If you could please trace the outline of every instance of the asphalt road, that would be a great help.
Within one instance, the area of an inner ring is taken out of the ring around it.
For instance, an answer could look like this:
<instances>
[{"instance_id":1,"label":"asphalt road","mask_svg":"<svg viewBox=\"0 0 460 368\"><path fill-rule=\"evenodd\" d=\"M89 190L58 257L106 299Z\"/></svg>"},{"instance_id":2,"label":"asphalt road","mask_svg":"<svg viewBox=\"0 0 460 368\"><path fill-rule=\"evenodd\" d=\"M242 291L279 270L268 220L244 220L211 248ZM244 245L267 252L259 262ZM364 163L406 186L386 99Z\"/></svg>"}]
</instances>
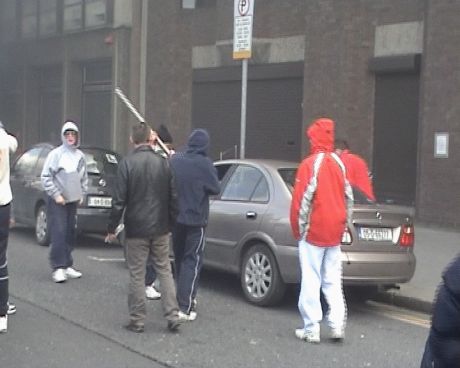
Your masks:
<instances>
[{"instance_id":1,"label":"asphalt road","mask_svg":"<svg viewBox=\"0 0 460 368\"><path fill-rule=\"evenodd\" d=\"M81 238L74 254L75 266L84 273L82 279L56 284L51 281L51 272L48 265L48 249L36 245L32 232L24 229L15 229L10 236L9 253L10 288L11 298L18 308L17 314L10 317L8 334L0 335L0 367L64 367L69 368L112 367L322 367L383 367L419 367L429 323L429 316L373 303L349 303L346 341L339 345L327 341L327 327L323 327L321 344L313 345L301 342L294 337L294 330L301 323L296 306L296 291L290 291L283 304L275 308L261 308L250 305L243 299L238 280L231 276L209 271L204 272L198 300L198 319L183 326L178 334L170 333L162 316L161 301L149 301L145 334L134 334L121 328L127 321L127 292L128 274L123 262L121 247L105 245L99 238Z\"/></svg>"}]
</instances>

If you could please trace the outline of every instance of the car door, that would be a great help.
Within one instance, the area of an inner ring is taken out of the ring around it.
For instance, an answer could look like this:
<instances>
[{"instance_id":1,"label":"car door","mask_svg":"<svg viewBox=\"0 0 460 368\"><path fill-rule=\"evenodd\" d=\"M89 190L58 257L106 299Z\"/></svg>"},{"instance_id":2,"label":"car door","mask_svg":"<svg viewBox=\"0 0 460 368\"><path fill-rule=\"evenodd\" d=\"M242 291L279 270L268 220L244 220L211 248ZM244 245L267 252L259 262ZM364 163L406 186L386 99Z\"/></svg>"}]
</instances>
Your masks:
<instances>
[{"instance_id":1,"label":"car door","mask_svg":"<svg viewBox=\"0 0 460 368\"><path fill-rule=\"evenodd\" d=\"M29 224L34 217L34 208L37 188L36 190L36 166L40 155L43 150L43 147L34 147L27 151L21 156L17 160L14 165L11 172L11 184L13 195L13 215L16 221L22 223Z\"/></svg>"},{"instance_id":2,"label":"car door","mask_svg":"<svg viewBox=\"0 0 460 368\"><path fill-rule=\"evenodd\" d=\"M250 236L258 230L263 216L267 209L269 198L267 180L261 170L256 167L246 164L238 164L234 169L230 170L221 190L221 194L212 201L210 208L209 225L208 223L205 256L205 263L210 266L237 271L239 262L238 246L244 238Z\"/></svg>"}]
</instances>

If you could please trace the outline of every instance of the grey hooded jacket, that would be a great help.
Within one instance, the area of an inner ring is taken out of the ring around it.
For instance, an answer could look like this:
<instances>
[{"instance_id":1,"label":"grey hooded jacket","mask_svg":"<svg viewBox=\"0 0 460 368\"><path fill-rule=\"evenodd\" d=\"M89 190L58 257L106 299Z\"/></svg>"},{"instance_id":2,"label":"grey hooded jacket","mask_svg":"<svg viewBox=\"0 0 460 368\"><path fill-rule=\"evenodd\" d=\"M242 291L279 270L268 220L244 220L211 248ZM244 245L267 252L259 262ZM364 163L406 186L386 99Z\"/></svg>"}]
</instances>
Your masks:
<instances>
[{"instance_id":1,"label":"grey hooded jacket","mask_svg":"<svg viewBox=\"0 0 460 368\"><path fill-rule=\"evenodd\" d=\"M62 145L52 150L48 155L43 168L41 175L42 186L48 195L55 199L61 194L64 198L66 203L76 202L82 199L83 195L87 190L88 181L85 158L83 152L77 148L80 141L78 127L72 122L68 121L62 126L61 133ZM64 134L65 130L72 130L77 132L77 140L75 145L69 145L66 140Z\"/></svg>"}]
</instances>

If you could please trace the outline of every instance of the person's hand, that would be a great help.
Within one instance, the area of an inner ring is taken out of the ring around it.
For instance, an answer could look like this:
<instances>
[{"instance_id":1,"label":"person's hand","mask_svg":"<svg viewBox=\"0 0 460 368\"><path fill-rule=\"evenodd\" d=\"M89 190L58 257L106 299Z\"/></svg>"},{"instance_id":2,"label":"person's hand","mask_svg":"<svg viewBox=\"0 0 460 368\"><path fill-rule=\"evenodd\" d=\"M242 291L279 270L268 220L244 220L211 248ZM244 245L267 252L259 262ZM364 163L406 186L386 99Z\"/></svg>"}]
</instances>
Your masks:
<instances>
[{"instance_id":1,"label":"person's hand","mask_svg":"<svg viewBox=\"0 0 460 368\"><path fill-rule=\"evenodd\" d=\"M117 239L116 235L113 233L108 233L105 238L105 243L112 243L116 241Z\"/></svg>"},{"instance_id":2,"label":"person's hand","mask_svg":"<svg viewBox=\"0 0 460 368\"><path fill-rule=\"evenodd\" d=\"M62 195L58 195L55 199L55 202L60 205L65 205L65 200L63 196Z\"/></svg>"},{"instance_id":3,"label":"person's hand","mask_svg":"<svg viewBox=\"0 0 460 368\"><path fill-rule=\"evenodd\" d=\"M79 202L80 207L83 203L83 199L82 197L79 201Z\"/></svg>"}]
</instances>

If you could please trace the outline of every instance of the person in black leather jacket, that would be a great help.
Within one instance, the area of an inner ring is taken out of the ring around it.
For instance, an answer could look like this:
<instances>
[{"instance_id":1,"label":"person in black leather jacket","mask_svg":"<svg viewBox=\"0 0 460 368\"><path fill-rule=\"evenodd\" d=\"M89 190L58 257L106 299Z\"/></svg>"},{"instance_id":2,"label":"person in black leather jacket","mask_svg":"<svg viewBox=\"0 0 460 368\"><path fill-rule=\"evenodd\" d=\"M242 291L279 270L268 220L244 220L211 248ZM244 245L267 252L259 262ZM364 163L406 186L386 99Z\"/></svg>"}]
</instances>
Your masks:
<instances>
[{"instance_id":1,"label":"person in black leather jacket","mask_svg":"<svg viewBox=\"0 0 460 368\"><path fill-rule=\"evenodd\" d=\"M460 254L446 269L443 275L443 283L439 286L436 300L433 307L432 324L427 341L423 358L420 368L456 368L460 367Z\"/></svg>"},{"instance_id":2,"label":"person in black leather jacket","mask_svg":"<svg viewBox=\"0 0 460 368\"><path fill-rule=\"evenodd\" d=\"M160 283L163 307L169 330L176 330L182 321L178 314L179 311L169 257L169 234L174 223L177 212L177 196L173 176L167 159L152 150L149 141L152 129L143 122L133 126L131 139L135 147L119 164L117 179L108 228L107 241L115 241L115 230L124 212L124 221L126 236L126 259L130 275L128 302L130 319L127 329L136 332L143 332L146 313L145 287L144 283L147 262L154 265Z\"/></svg>"}]
</instances>

